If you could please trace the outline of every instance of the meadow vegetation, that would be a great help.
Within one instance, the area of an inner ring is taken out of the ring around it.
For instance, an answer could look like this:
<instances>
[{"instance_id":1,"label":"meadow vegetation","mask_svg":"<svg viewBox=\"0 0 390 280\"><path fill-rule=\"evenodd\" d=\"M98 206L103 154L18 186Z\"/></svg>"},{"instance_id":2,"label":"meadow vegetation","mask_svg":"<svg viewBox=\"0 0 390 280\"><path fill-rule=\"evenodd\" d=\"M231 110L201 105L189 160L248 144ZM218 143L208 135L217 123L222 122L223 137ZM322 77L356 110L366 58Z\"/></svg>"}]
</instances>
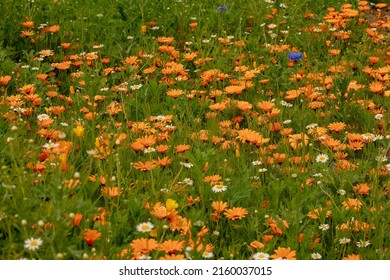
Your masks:
<instances>
[{"instance_id":1,"label":"meadow vegetation","mask_svg":"<svg viewBox=\"0 0 390 280\"><path fill-rule=\"evenodd\" d=\"M0 22L0 136L0 259L328 259L390 259L389 149L390 145L389 109L390 101L390 16L389 4L365 1L238 0L234 1L145 0L141 1L117 0L108 5L106 0L3 0Z\"/></svg>"}]
</instances>

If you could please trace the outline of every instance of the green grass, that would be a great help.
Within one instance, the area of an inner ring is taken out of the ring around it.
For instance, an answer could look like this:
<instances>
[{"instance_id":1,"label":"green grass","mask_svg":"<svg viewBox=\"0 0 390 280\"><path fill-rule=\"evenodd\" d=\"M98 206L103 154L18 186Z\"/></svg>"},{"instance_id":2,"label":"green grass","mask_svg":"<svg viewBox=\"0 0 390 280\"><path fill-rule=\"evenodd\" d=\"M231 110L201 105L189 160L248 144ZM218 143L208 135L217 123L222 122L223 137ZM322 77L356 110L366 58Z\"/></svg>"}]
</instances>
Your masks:
<instances>
[{"instance_id":1,"label":"green grass","mask_svg":"<svg viewBox=\"0 0 390 280\"><path fill-rule=\"evenodd\" d=\"M389 16L388 7L382 8L382 15L369 3L366 10L356 1L235 1L231 3L207 1L115 1L108 7L104 1L5 1L3 5L4 16L0 20L0 87L1 93L0 156L0 259L137 259L141 258L252 259L256 252L264 252L272 258L282 257L280 249L289 247L296 259L311 259L313 253L319 253L322 259L334 260L356 257L363 259L389 259L389 124L389 30L384 24ZM304 57L292 64L286 56L293 51L303 52ZM159 245L150 249L137 246L143 237ZM137 230L137 226L148 221L154 226L145 232ZM229 216L229 209L241 206L242 216ZM173 37L171 49L163 42L158 42L158 37ZM228 203L218 214L214 204L219 201ZM183 94L174 98L166 94L171 90L182 90ZM274 112L257 104L265 101L272 103ZM166 243L173 240L181 243L175 248L167 249ZM327 22L326 15L334 15L340 25ZM296 147L293 140L298 136L308 138ZM213 192L214 185L224 185L227 189L221 192ZM241 91L228 93L231 85L241 85ZM31 237L43 242L31 250ZM352 14L347 16L344 4L351 4ZM323 153L329 158L322 163L316 159ZM190 145L184 153L176 149L180 145ZM57 66L70 61L69 68L61 70ZM40 121L43 117L52 121L45 126ZM227 5L227 10L218 13L217 7ZM139 170L140 163L149 165L145 171ZM330 124L343 123L339 131ZM197 53L193 61L184 55ZM329 50L340 50L340 54L333 56ZM292 90L299 90L298 96L291 97ZM220 175L214 181L206 180L213 175ZM22 26L28 21L34 22L32 27ZM376 63L370 63L371 57L379 57ZM378 27L370 36L370 26ZM161 145L167 145L166 151L161 151ZM58 25L60 30L48 30ZM378 81L378 91L372 86Z\"/></svg>"}]
</instances>

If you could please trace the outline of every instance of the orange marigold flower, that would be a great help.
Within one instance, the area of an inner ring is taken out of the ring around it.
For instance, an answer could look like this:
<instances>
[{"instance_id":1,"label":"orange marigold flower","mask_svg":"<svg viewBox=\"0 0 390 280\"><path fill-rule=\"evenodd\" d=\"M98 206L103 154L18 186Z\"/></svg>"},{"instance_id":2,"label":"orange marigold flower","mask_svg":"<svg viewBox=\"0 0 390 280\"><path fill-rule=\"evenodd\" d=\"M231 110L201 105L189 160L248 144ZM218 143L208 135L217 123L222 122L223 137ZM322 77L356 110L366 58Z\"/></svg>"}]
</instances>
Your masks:
<instances>
[{"instance_id":1,"label":"orange marigold flower","mask_svg":"<svg viewBox=\"0 0 390 280\"><path fill-rule=\"evenodd\" d=\"M275 104L275 103L268 101L263 101L259 102L255 105L259 108L265 113L269 112L274 108Z\"/></svg>"},{"instance_id":2,"label":"orange marigold flower","mask_svg":"<svg viewBox=\"0 0 390 280\"><path fill-rule=\"evenodd\" d=\"M30 20L27 18L26 17L26 21L21 23L22 26L26 28L34 28L34 22Z\"/></svg>"},{"instance_id":3,"label":"orange marigold flower","mask_svg":"<svg viewBox=\"0 0 390 280\"><path fill-rule=\"evenodd\" d=\"M158 165L162 167L166 167L167 166L173 162L173 159L167 156L165 157L160 159L159 156L157 160Z\"/></svg>"},{"instance_id":4,"label":"orange marigold flower","mask_svg":"<svg viewBox=\"0 0 390 280\"><path fill-rule=\"evenodd\" d=\"M155 147L156 151L162 154L163 154L168 151L170 147L168 145L164 145L163 144L159 145Z\"/></svg>"},{"instance_id":5,"label":"orange marigold flower","mask_svg":"<svg viewBox=\"0 0 390 280\"><path fill-rule=\"evenodd\" d=\"M137 141L135 142L130 145L132 149L136 152L140 152L140 151L144 150L145 146L141 143Z\"/></svg>"},{"instance_id":6,"label":"orange marigold flower","mask_svg":"<svg viewBox=\"0 0 390 280\"><path fill-rule=\"evenodd\" d=\"M168 255L163 256L158 259L163 260L186 260L185 256L182 254L176 254L178 255L172 254L173 255L166 254Z\"/></svg>"},{"instance_id":7,"label":"orange marigold flower","mask_svg":"<svg viewBox=\"0 0 390 280\"><path fill-rule=\"evenodd\" d=\"M266 246L262 243L256 240L252 242L251 241L250 245L252 248L259 249L264 249L265 247Z\"/></svg>"},{"instance_id":8,"label":"orange marigold flower","mask_svg":"<svg viewBox=\"0 0 390 280\"><path fill-rule=\"evenodd\" d=\"M363 195L367 195L369 192L371 188L365 183L361 183L363 184L358 184L354 186L353 185L353 190L357 193Z\"/></svg>"},{"instance_id":9,"label":"orange marigold flower","mask_svg":"<svg viewBox=\"0 0 390 280\"><path fill-rule=\"evenodd\" d=\"M158 43L164 44L171 45L174 39L174 37L168 37L160 36L156 39Z\"/></svg>"},{"instance_id":10,"label":"orange marigold flower","mask_svg":"<svg viewBox=\"0 0 390 280\"><path fill-rule=\"evenodd\" d=\"M175 148L175 150L179 153L183 153L189 149L190 147L190 145L177 145Z\"/></svg>"},{"instance_id":11,"label":"orange marigold flower","mask_svg":"<svg viewBox=\"0 0 390 280\"><path fill-rule=\"evenodd\" d=\"M142 144L143 146L148 147L149 147L155 144L156 143L156 139L155 136L151 135L147 136L146 136L138 138L136 141Z\"/></svg>"},{"instance_id":12,"label":"orange marigold flower","mask_svg":"<svg viewBox=\"0 0 390 280\"><path fill-rule=\"evenodd\" d=\"M361 260L360 255L358 254L351 254L347 256L342 258L342 260Z\"/></svg>"},{"instance_id":13,"label":"orange marigold flower","mask_svg":"<svg viewBox=\"0 0 390 280\"><path fill-rule=\"evenodd\" d=\"M12 77L8 75L0 77L0 84L4 86L7 86Z\"/></svg>"},{"instance_id":14,"label":"orange marigold flower","mask_svg":"<svg viewBox=\"0 0 390 280\"><path fill-rule=\"evenodd\" d=\"M166 240L159 246L159 250L165 251L165 253L170 254L174 254L183 250L183 249L185 242L184 240L179 241L175 240Z\"/></svg>"},{"instance_id":15,"label":"orange marigold flower","mask_svg":"<svg viewBox=\"0 0 390 280\"><path fill-rule=\"evenodd\" d=\"M378 94L382 94L385 90L386 88L383 83L378 81L373 81L375 82L370 83L369 88L371 92Z\"/></svg>"},{"instance_id":16,"label":"orange marigold flower","mask_svg":"<svg viewBox=\"0 0 390 280\"><path fill-rule=\"evenodd\" d=\"M158 218L158 219L162 219L166 218L168 214L168 210L166 208L161 202L157 202L154 206L152 210L151 209L150 214Z\"/></svg>"},{"instance_id":17,"label":"orange marigold flower","mask_svg":"<svg viewBox=\"0 0 390 280\"><path fill-rule=\"evenodd\" d=\"M105 196L108 196L109 198L113 198L120 195L121 193L120 189L117 187L104 187L101 189L101 193Z\"/></svg>"},{"instance_id":18,"label":"orange marigold flower","mask_svg":"<svg viewBox=\"0 0 390 280\"><path fill-rule=\"evenodd\" d=\"M273 240L274 236L275 235L264 235L262 238L263 241L265 242L269 242Z\"/></svg>"},{"instance_id":19,"label":"orange marigold flower","mask_svg":"<svg viewBox=\"0 0 390 280\"><path fill-rule=\"evenodd\" d=\"M60 70L66 70L70 68L72 62L70 61L66 61L58 63L53 63L52 66L57 69Z\"/></svg>"},{"instance_id":20,"label":"orange marigold flower","mask_svg":"<svg viewBox=\"0 0 390 280\"><path fill-rule=\"evenodd\" d=\"M88 229L85 233L84 235L84 239L87 243L89 246L93 245L95 241L96 241L101 237L101 233L99 231L95 230Z\"/></svg>"},{"instance_id":21,"label":"orange marigold flower","mask_svg":"<svg viewBox=\"0 0 390 280\"><path fill-rule=\"evenodd\" d=\"M276 253L270 256L273 259L292 260L296 260L296 251L291 249L289 246L288 248L282 247L277 247L279 248L273 251Z\"/></svg>"},{"instance_id":22,"label":"orange marigold flower","mask_svg":"<svg viewBox=\"0 0 390 280\"><path fill-rule=\"evenodd\" d=\"M301 91L299 90L290 90L286 92L286 94L285 99L291 101L295 100L301 93Z\"/></svg>"},{"instance_id":23,"label":"orange marigold flower","mask_svg":"<svg viewBox=\"0 0 390 280\"><path fill-rule=\"evenodd\" d=\"M344 209L348 210L352 208L355 211L359 211L363 204L362 203L359 199L355 199L349 198L348 199L342 202L342 205L346 208Z\"/></svg>"},{"instance_id":24,"label":"orange marigold flower","mask_svg":"<svg viewBox=\"0 0 390 280\"><path fill-rule=\"evenodd\" d=\"M176 89L170 89L172 90L168 90L166 94L171 97L175 99L184 94L185 92L184 90Z\"/></svg>"},{"instance_id":25,"label":"orange marigold flower","mask_svg":"<svg viewBox=\"0 0 390 280\"><path fill-rule=\"evenodd\" d=\"M75 227L79 226L80 223L83 217L83 214L79 213L76 213L73 218L72 223L73 226Z\"/></svg>"},{"instance_id":26,"label":"orange marigold flower","mask_svg":"<svg viewBox=\"0 0 390 280\"><path fill-rule=\"evenodd\" d=\"M154 169L157 165L158 164L154 161L149 161L143 162L139 161L139 162L134 163L133 168L136 169L143 171L148 171Z\"/></svg>"},{"instance_id":27,"label":"orange marigold flower","mask_svg":"<svg viewBox=\"0 0 390 280\"><path fill-rule=\"evenodd\" d=\"M295 134L293 135L289 135L289 142L291 147L295 150L303 146L307 146L309 142L309 137L305 134Z\"/></svg>"},{"instance_id":28,"label":"orange marigold flower","mask_svg":"<svg viewBox=\"0 0 390 280\"><path fill-rule=\"evenodd\" d=\"M326 211L321 207L315 209L314 210L309 212L307 215L309 217L313 219L319 219L319 218L323 211ZM331 210L327 210L325 216L327 219L332 213L332 211Z\"/></svg>"},{"instance_id":29,"label":"orange marigold flower","mask_svg":"<svg viewBox=\"0 0 390 280\"><path fill-rule=\"evenodd\" d=\"M239 207L233 207L233 208L225 210L224 214L228 219L233 220L240 220L245 217L248 213L248 212L245 208Z\"/></svg>"},{"instance_id":30,"label":"orange marigold flower","mask_svg":"<svg viewBox=\"0 0 390 280\"><path fill-rule=\"evenodd\" d=\"M327 51L333 56L336 56L340 54L341 50L337 49L331 49Z\"/></svg>"},{"instance_id":31,"label":"orange marigold flower","mask_svg":"<svg viewBox=\"0 0 390 280\"><path fill-rule=\"evenodd\" d=\"M240 95L245 88L245 86L241 85L230 85L232 86L228 86L224 88L225 92L228 94L235 94Z\"/></svg>"},{"instance_id":32,"label":"orange marigold flower","mask_svg":"<svg viewBox=\"0 0 390 280\"><path fill-rule=\"evenodd\" d=\"M203 178L203 181L210 184L210 185L214 185L222 180L222 177L220 175L217 174L213 175L207 176Z\"/></svg>"},{"instance_id":33,"label":"orange marigold flower","mask_svg":"<svg viewBox=\"0 0 390 280\"><path fill-rule=\"evenodd\" d=\"M158 249L159 244L158 243L155 239L151 238L147 239L148 238L139 238L141 239L136 239L131 242L130 246L133 248L134 252L138 252L144 254L148 254L152 251Z\"/></svg>"},{"instance_id":34,"label":"orange marigold flower","mask_svg":"<svg viewBox=\"0 0 390 280\"><path fill-rule=\"evenodd\" d=\"M342 122L333 122L335 123L330 123L328 126L328 128L332 131L339 132L345 128L347 126Z\"/></svg>"},{"instance_id":35,"label":"orange marigold flower","mask_svg":"<svg viewBox=\"0 0 390 280\"><path fill-rule=\"evenodd\" d=\"M214 201L213 200L212 205L213 210L217 213L221 213L227 208L228 204L227 202L219 201Z\"/></svg>"}]
</instances>

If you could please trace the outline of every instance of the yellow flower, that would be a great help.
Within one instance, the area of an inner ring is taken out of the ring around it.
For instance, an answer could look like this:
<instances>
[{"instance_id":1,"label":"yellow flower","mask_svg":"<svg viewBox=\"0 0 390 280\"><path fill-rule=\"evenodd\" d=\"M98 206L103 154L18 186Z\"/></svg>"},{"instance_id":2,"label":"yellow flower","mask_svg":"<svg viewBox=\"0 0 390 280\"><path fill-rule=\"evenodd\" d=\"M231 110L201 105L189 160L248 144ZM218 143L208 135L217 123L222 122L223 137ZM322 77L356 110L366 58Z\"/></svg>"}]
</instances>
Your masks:
<instances>
[{"instance_id":1,"label":"yellow flower","mask_svg":"<svg viewBox=\"0 0 390 280\"><path fill-rule=\"evenodd\" d=\"M175 200L171 199L167 199L166 202L166 209L169 211L173 209L175 209L179 206L177 202Z\"/></svg>"},{"instance_id":2,"label":"yellow flower","mask_svg":"<svg viewBox=\"0 0 390 280\"><path fill-rule=\"evenodd\" d=\"M84 134L84 127L79 125L77 126L75 126L77 127L73 129L73 131L76 135L78 138L82 138Z\"/></svg>"}]
</instances>

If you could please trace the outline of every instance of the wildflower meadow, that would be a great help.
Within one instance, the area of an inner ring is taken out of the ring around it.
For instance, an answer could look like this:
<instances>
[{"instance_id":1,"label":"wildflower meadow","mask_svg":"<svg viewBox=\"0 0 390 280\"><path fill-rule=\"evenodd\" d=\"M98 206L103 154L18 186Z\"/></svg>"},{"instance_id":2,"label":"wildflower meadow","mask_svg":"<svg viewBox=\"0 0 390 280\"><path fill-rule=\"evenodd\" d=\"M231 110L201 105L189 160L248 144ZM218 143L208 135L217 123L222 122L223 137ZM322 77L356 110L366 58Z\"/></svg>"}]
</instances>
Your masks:
<instances>
[{"instance_id":1,"label":"wildflower meadow","mask_svg":"<svg viewBox=\"0 0 390 280\"><path fill-rule=\"evenodd\" d=\"M121 0L2 0L0 23L0 148L0 259L84 260L260 260L295 259L299 260L390 259L390 132L389 119L390 97L390 5L387 1L283 0L190 1L186 0L137 1Z\"/></svg>"}]
</instances>

